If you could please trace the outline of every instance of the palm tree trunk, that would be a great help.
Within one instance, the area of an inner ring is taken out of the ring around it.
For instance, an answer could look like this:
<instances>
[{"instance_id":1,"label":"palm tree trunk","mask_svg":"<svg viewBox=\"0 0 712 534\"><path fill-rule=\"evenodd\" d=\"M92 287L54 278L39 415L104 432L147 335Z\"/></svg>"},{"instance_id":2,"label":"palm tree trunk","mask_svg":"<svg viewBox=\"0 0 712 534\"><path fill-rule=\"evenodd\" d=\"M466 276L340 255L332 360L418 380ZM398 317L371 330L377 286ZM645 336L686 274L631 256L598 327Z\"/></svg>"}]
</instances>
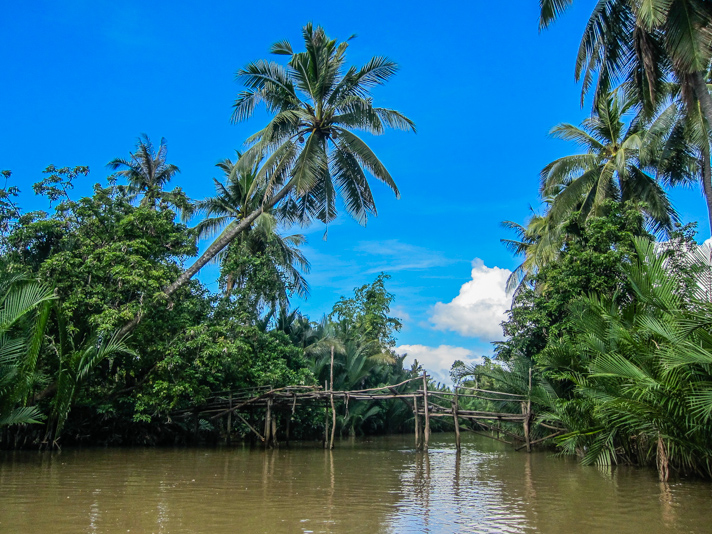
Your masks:
<instances>
[{"instance_id":1,"label":"palm tree trunk","mask_svg":"<svg viewBox=\"0 0 712 534\"><path fill-rule=\"evenodd\" d=\"M268 203L261 206L246 217L236 226L222 235L211 244L206 250L189 268L185 270L173 284L164 289L165 295L169 297L182 287L204 266L210 261L238 235L244 231L267 209L271 208L286 196L293 187L293 183L291 181L281 189Z\"/></svg>"},{"instance_id":2,"label":"palm tree trunk","mask_svg":"<svg viewBox=\"0 0 712 534\"><path fill-rule=\"evenodd\" d=\"M689 79L691 80L695 95L700 104L701 109L708 123L708 128L712 128L712 97L709 92L705 79L704 72L696 72L689 75Z\"/></svg>"},{"instance_id":3,"label":"palm tree trunk","mask_svg":"<svg viewBox=\"0 0 712 534\"><path fill-rule=\"evenodd\" d=\"M167 297L171 296L182 287L223 249L241 233L245 231L264 211L271 208L287 196L294 186L294 181L290 180L278 193L267 202L251 213L238 224L215 240L197 260L181 274L175 282L165 288L163 292ZM132 331L140 322L142 314L138 314L120 330L117 336L120 339Z\"/></svg>"},{"instance_id":4,"label":"palm tree trunk","mask_svg":"<svg viewBox=\"0 0 712 534\"><path fill-rule=\"evenodd\" d=\"M693 89L703 115L706 119L708 132L712 127L712 99L703 72L694 72L689 77L692 83ZM702 184L708 211L708 216L710 227L710 232L712 236L712 172L710 168L710 148L708 143L705 143L702 150Z\"/></svg>"},{"instance_id":5,"label":"palm tree trunk","mask_svg":"<svg viewBox=\"0 0 712 534\"><path fill-rule=\"evenodd\" d=\"M701 158L702 168L702 182L704 194L708 211L708 216L710 227L710 235L712 235L712 169L710 159L710 151L709 144L705 143L703 147Z\"/></svg>"}]
</instances>

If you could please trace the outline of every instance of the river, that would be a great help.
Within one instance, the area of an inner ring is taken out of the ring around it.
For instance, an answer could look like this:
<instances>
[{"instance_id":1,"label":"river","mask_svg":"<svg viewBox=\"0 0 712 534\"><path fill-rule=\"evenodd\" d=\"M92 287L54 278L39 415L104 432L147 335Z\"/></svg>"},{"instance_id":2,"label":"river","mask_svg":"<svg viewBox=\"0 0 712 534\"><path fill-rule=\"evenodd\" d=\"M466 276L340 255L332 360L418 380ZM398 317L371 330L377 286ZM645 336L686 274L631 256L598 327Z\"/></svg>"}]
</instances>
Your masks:
<instances>
[{"instance_id":1,"label":"river","mask_svg":"<svg viewBox=\"0 0 712 534\"><path fill-rule=\"evenodd\" d=\"M58 453L0 452L0 530L3 534L154 533L178 534L383 533L542 533L547 534L596 533L635 534L712 532L712 483L689 479L661 485L653 471L621 467L611 470L580 466L574 461L542 452L515 452L508 446L480 436L464 435L462 451L457 455L451 434L433 434L429 453L415 452L410 436L398 436L337 442L334 452L305 444L269 451L244 447L208 449L95 449L65 450Z\"/></svg>"}]
</instances>

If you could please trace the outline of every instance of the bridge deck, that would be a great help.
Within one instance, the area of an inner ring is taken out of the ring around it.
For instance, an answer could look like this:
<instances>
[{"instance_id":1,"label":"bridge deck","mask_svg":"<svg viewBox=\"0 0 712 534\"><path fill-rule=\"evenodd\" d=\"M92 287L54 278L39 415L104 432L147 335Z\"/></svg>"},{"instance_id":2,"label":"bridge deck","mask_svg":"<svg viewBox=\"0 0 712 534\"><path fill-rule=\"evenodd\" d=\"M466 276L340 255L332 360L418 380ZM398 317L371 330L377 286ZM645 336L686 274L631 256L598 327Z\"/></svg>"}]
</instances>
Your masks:
<instances>
[{"instance_id":1,"label":"bridge deck","mask_svg":"<svg viewBox=\"0 0 712 534\"><path fill-rule=\"evenodd\" d=\"M473 429L461 427L460 420L475 420L480 428L497 432L497 437L486 435L499 440L499 432L521 441L521 437L500 427L499 422L518 422L523 425L524 433L523 447L531 451L531 444L541 441L531 442L529 436L533 416L528 396L457 386L451 391L428 390L428 376L424 374L397 384L375 388L347 391L334 390L319 386L289 386L278 388L267 386L249 389L215 392L200 408L175 412L172 417L194 416L196 428L200 416L209 417L212 421L227 416L228 436L232 427L233 415L245 423L267 447L276 446L277 418L272 416L274 409L281 412L290 411L293 416L297 406L308 405L324 405L331 414L331 435L329 440L329 418L326 419L324 442L326 447L333 448L336 419L335 402L341 402L347 410L351 401L399 399L408 405L414 416L416 448L427 450L429 441L431 417L448 417L452 419L456 434L456 446L460 449L460 431ZM460 398L473 398L508 403L518 403L521 407L521 412L492 412L461 409L459 403ZM241 414L256 410L265 410L264 435L257 431ZM287 419L286 438L288 442L291 416ZM547 438L560 434L561 430L551 427L558 431ZM408 390L413 384L418 384L414 390ZM531 372L528 386L531 392ZM423 420L423 428L421 432L421 416Z\"/></svg>"}]
</instances>

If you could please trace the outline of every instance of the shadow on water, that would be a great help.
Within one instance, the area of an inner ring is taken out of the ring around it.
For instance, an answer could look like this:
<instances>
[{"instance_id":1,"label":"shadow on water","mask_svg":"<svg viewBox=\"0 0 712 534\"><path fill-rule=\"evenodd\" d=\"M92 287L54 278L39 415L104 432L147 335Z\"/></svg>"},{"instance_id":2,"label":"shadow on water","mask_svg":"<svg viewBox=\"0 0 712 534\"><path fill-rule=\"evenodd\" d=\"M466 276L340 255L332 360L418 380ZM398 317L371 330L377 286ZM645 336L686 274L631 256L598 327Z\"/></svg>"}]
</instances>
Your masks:
<instances>
[{"instance_id":1,"label":"shadow on water","mask_svg":"<svg viewBox=\"0 0 712 534\"><path fill-rule=\"evenodd\" d=\"M308 444L268 451L238 447L230 449L111 449L66 451L54 454L19 452L0 454L0 532L53 533L222 533L500 533L540 532L551 534L578 532L654 533L659 532L710 532L708 514L712 484L694 481L660 485L653 472L622 468L607 470L580 467L576 462L542 453L516 453L505 445L477 436L463 436L463 450L457 454L451 435L434 435L429 453L415 452L410 435L363 440L343 440L333 452Z\"/></svg>"}]
</instances>

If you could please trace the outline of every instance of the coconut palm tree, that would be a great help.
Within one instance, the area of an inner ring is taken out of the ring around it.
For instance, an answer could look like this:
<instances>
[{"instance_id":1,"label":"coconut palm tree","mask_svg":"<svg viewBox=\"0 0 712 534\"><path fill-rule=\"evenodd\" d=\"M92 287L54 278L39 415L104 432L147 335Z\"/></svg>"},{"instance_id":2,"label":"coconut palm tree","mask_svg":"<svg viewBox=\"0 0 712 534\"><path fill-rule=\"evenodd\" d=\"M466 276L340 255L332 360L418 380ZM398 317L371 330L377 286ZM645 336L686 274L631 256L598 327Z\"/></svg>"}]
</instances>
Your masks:
<instances>
[{"instance_id":1,"label":"coconut palm tree","mask_svg":"<svg viewBox=\"0 0 712 534\"><path fill-rule=\"evenodd\" d=\"M337 215L336 196L341 194L347 212L364 225L369 215L375 215L377 210L368 179L368 174L384 183L399 197L399 192L395 182L386 168L363 139L353 132L358 129L377 136L389 128L415 131L414 123L399 111L374 106L371 89L388 81L397 71L397 64L385 57L375 56L360 68L346 66L346 53L349 43L329 39L322 28L308 23L303 30L305 52L295 52L287 40L272 45L271 53L289 56L287 65L260 60L249 64L237 72L237 79L247 88L238 95L234 105L233 122L249 119L261 102L273 116L268 125L248 139L249 148L238 163L241 170L250 170L258 161L265 160L255 178L255 188L264 188L261 206L221 234L208 248L165 292L169 296L184 284L265 211L283 202L303 222L315 218L323 222L332 221Z\"/></svg>"},{"instance_id":2,"label":"coconut palm tree","mask_svg":"<svg viewBox=\"0 0 712 534\"><path fill-rule=\"evenodd\" d=\"M708 123L712 125L712 98L706 84L707 74L712 58L712 4L705 0L651 0L644 2L633 0L599 0L590 17L580 44L576 65L576 77L583 80L583 96L591 87L593 80L597 76L595 94L597 99L609 93L616 83L625 81L650 111L659 102L660 88L670 74L674 75L691 107L700 105ZM574 0L541 0L540 28L545 28L555 20L572 4Z\"/></svg>"},{"instance_id":3,"label":"coconut palm tree","mask_svg":"<svg viewBox=\"0 0 712 534\"><path fill-rule=\"evenodd\" d=\"M645 164L645 158L641 158L641 149L645 146L647 132L640 121L633 121L627 124L624 119L634 109L635 101L619 91L599 100L595 114L579 127L566 123L557 125L551 132L553 137L575 142L585 149L585 153L562 157L545 166L541 173L541 191L544 197L553 197L549 213L554 224L561 223L572 211L580 211L583 218L601 215L601 210L607 200L642 202L645 215L657 230L666 230L671 228L676 216L667 196Z\"/></svg>"},{"instance_id":4,"label":"coconut palm tree","mask_svg":"<svg viewBox=\"0 0 712 534\"><path fill-rule=\"evenodd\" d=\"M600 0L591 15L580 44L576 64L576 78L583 81L582 100L596 78L594 105L618 83L624 83L629 94L641 104L646 115L653 115L667 96L666 85L672 78L684 104L685 112L694 123L700 121L708 136L712 123L712 98L707 84L712 53L712 2L704 0L653 0L642 2L631 0ZM574 0L540 0L541 11L540 28L548 26L572 4ZM711 222L712 220L712 180L708 179L709 147L702 154L702 183Z\"/></svg>"},{"instance_id":5,"label":"coconut palm tree","mask_svg":"<svg viewBox=\"0 0 712 534\"><path fill-rule=\"evenodd\" d=\"M288 287L304 299L309 293L308 284L300 271L308 273L310 268L309 263L299 248L307 239L301 234L282 236L277 230L280 223L289 222L289 213L282 209L274 208L263 210L246 231L240 235L214 258L222 263L225 270L232 248L238 253L264 257L270 262L272 269L279 278L284 278ZM236 160L225 159L217 164L225 176L225 184L215 180L216 195L195 203L194 211L202 212L205 217L196 227L198 238L214 238L217 233L218 239L237 225L254 211L260 208L263 196L263 188L255 183L259 167L259 162L248 170L240 170L237 165L242 155L238 151ZM243 273L237 272L226 272L226 292L229 294ZM288 305L287 293L274 295L283 307Z\"/></svg>"},{"instance_id":6,"label":"coconut palm tree","mask_svg":"<svg viewBox=\"0 0 712 534\"><path fill-rule=\"evenodd\" d=\"M164 203L173 205L182 210L189 210L189 201L181 189L177 188L170 192L163 190L175 175L180 172L178 166L166 163L167 149L165 138L162 138L157 152L146 134L142 134L138 140L135 152L131 153L129 159L116 158L107 164L110 169L115 171L122 168L114 175L126 178L128 182L128 191L132 200L143 194L140 205L156 209L157 203Z\"/></svg>"},{"instance_id":7,"label":"coconut palm tree","mask_svg":"<svg viewBox=\"0 0 712 534\"><path fill-rule=\"evenodd\" d=\"M561 251L564 235L560 224L554 224L550 216L546 215L540 215L533 213L526 226L510 221L503 221L502 226L517 233L517 239L504 239L500 240L510 252L516 255L524 255L524 259L520 265L516 267L507 280L506 290L513 293L514 299L517 295L520 289L531 282L533 278L540 269L557 259ZM552 200L548 198L545 202L550 205Z\"/></svg>"},{"instance_id":8,"label":"coconut palm tree","mask_svg":"<svg viewBox=\"0 0 712 534\"><path fill-rule=\"evenodd\" d=\"M648 133L642 152L642 158L648 166L654 167L659 180L666 186L690 186L699 182L706 201L710 226L712 231L712 170L710 166L710 132L706 127L704 117L699 107L691 113L680 99L672 96L650 120L647 127Z\"/></svg>"}]
</instances>

